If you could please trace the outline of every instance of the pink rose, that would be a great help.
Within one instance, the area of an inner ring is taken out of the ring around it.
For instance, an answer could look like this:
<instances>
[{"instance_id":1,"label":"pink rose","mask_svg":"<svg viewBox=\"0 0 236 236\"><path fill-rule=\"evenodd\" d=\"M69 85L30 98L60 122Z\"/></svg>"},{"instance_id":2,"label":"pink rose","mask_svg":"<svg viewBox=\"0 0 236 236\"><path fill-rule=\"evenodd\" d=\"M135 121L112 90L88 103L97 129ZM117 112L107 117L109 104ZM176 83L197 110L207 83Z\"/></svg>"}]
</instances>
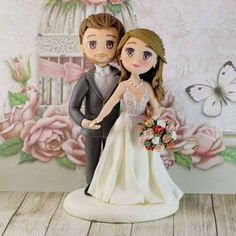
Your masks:
<instances>
[{"instance_id":1,"label":"pink rose","mask_svg":"<svg viewBox=\"0 0 236 236\"><path fill-rule=\"evenodd\" d=\"M197 126L193 129L193 133L192 137L196 140L198 148L194 150L194 151L192 155L193 161L194 166L203 169L207 169L224 162L223 158L219 156L220 152L222 152L225 148L223 142L223 136L219 129L215 127L208 124L202 124Z\"/></svg>"},{"instance_id":2,"label":"pink rose","mask_svg":"<svg viewBox=\"0 0 236 236\"><path fill-rule=\"evenodd\" d=\"M30 60L28 59L27 63L24 63L22 57L20 56L18 57L16 57L10 61L6 61L10 70L11 70L12 76L12 78L16 81L21 83L25 85L28 79L29 80L31 76Z\"/></svg>"},{"instance_id":3,"label":"pink rose","mask_svg":"<svg viewBox=\"0 0 236 236\"><path fill-rule=\"evenodd\" d=\"M55 158L63 157L65 154L63 148L62 150L62 145L65 141L71 137L72 127L72 122L69 117L69 116L61 114L52 108L45 113L43 118L37 121L38 122L30 121L26 122L25 126L21 133L21 137L24 142L22 150L27 153L31 153L33 157L37 159L45 162Z\"/></svg>"},{"instance_id":4,"label":"pink rose","mask_svg":"<svg viewBox=\"0 0 236 236\"><path fill-rule=\"evenodd\" d=\"M95 4L93 5L106 4L107 2L107 0L81 0L82 3L87 4Z\"/></svg>"},{"instance_id":5,"label":"pink rose","mask_svg":"<svg viewBox=\"0 0 236 236\"><path fill-rule=\"evenodd\" d=\"M165 135L167 134L163 135L162 139L164 143L169 143L172 139L173 138L169 135Z\"/></svg>"},{"instance_id":6,"label":"pink rose","mask_svg":"<svg viewBox=\"0 0 236 236\"><path fill-rule=\"evenodd\" d=\"M170 124L166 126L166 128L167 132L172 133L175 129L175 125L174 124Z\"/></svg>"},{"instance_id":7,"label":"pink rose","mask_svg":"<svg viewBox=\"0 0 236 236\"><path fill-rule=\"evenodd\" d=\"M144 135L141 135L139 138L140 143L141 143L143 146L146 140L144 137Z\"/></svg>"},{"instance_id":8,"label":"pink rose","mask_svg":"<svg viewBox=\"0 0 236 236\"><path fill-rule=\"evenodd\" d=\"M84 145L85 138L84 136L80 134L80 132L81 128L78 126L74 126L76 127L73 127L71 138L70 138L63 143L62 145L62 149L64 150L67 155L68 159L77 165L85 165L85 143Z\"/></svg>"},{"instance_id":9,"label":"pink rose","mask_svg":"<svg viewBox=\"0 0 236 236\"><path fill-rule=\"evenodd\" d=\"M110 2L114 5L122 4L124 1L125 0L110 0Z\"/></svg>"},{"instance_id":10,"label":"pink rose","mask_svg":"<svg viewBox=\"0 0 236 236\"><path fill-rule=\"evenodd\" d=\"M28 96L29 100L23 105L18 105L14 107L13 108L9 113L5 114L5 119L2 121L0 121L0 138L4 140L11 139L9 138L20 136L20 134L25 125L25 122L34 118L36 114L36 110L39 100L39 93L34 88L29 85L29 86L19 89L19 92Z\"/></svg>"},{"instance_id":11,"label":"pink rose","mask_svg":"<svg viewBox=\"0 0 236 236\"><path fill-rule=\"evenodd\" d=\"M181 148L180 152L185 155L192 155L198 147L198 146L196 138L190 137L187 141L185 145Z\"/></svg>"},{"instance_id":12,"label":"pink rose","mask_svg":"<svg viewBox=\"0 0 236 236\"><path fill-rule=\"evenodd\" d=\"M174 160L169 160L168 158L164 158L163 160L162 158L164 166L167 168L173 165L174 164Z\"/></svg>"},{"instance_id":13,"label":"pink rose","mask_svg":"<svg viewBox=\"0 0 236 236\"><path fill-rule=\"evenodd\" d=\"M143 136L145 140L149 140L153 138L153 134L154 134L152 129L147 129L149 130L145 130L143 133Z\"/></svg>"},{"instance_id":14,"label":"pink rose","mask_svg":"<svg viewBox=\"0 0 236 236\"><path fill-rule=\"evenodd\" d=\"M166 168L171 166L174 165L175 161L175 158L173 154L173 151L170 150L166 148L166 149L161 150L160 154L164 165Z\"/></svg>"},{"instance_id":15,"label":"pink rose","mask_svg":"<svg viewBox=\"0 0 236 236\"><path fill-rule=\"evenodd\" d=\"M154 149L154 151L160 152L164 149L164 145L161 143L157 145Z\"/></svg>"}]
</instances>

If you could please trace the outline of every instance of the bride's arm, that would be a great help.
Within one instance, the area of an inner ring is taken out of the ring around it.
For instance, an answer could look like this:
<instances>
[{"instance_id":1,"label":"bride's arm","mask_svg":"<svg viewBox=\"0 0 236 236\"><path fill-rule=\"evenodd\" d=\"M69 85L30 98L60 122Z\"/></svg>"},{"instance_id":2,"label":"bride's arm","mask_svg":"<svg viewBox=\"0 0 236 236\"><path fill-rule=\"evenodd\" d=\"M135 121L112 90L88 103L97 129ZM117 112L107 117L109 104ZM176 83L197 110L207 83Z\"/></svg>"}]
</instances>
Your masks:
<instances>
[{"instance_id":1,"label":"bride's arm","mask_svg":"<svg viewBox=\"0 0 236 236\"><path fill-rule=\"evenodd\" d=\"M113 94L110 98L106 103L99 114L95 119L90 122L89 126L92 128L98 123L99 123L111 112L113 108L121 99L123 95L125 90L124 83L125 82L121 82L118 86L114 93Z\"/></svg>"},{"instance_id":2,"label":"bride's arm","mask_svg":"<svg viewBox=\"0 0 236 236\"><path fill-rule=\"evenodd\" d=\"M152 118L155 119L159 117L160 117L160 106L157 99L151 86L149 84L149 90L150 94L149 92L150 95L149 102L151 106L152 110Z\"/></svg>"}]
</instances>

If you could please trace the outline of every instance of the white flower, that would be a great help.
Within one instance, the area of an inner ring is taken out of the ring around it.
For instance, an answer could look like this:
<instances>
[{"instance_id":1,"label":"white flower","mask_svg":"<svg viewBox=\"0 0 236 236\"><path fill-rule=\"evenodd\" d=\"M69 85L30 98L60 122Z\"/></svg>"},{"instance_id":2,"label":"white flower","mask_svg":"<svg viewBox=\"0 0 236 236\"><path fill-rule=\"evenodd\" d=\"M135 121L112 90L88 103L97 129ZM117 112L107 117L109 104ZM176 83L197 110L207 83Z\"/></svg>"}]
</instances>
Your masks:
<instances>
[{"instance_id":1,"label":"white flower","mask_svg":"<svg viewBox=\"0 0 236 236\"><path fill-rule=\"evenodd\" d=\"M158 125L164 128L166 127L166 123L164 119L161 119L157 121L157 125Z\"/></svg>"},{"instance_id":2,"label":"white flower","mask_svg":"<svg viewBox=\"0 0 236 236\"><path fill-rule=\"evenodd\" d=\"M160 143L160 137L157 136L152 139L152 143L156 145Z\"/></svg>"},{"instance_id":3,"label":"white flower","mask_svg":"<svg viewBox=\"0 0 236 236\"><path fill-rule=\"evenodd\" d=\"M174 133L171 133L171 137L175 140L177 137L177 136L176 132L172 132Z\"/></svg>"}]
</instances>

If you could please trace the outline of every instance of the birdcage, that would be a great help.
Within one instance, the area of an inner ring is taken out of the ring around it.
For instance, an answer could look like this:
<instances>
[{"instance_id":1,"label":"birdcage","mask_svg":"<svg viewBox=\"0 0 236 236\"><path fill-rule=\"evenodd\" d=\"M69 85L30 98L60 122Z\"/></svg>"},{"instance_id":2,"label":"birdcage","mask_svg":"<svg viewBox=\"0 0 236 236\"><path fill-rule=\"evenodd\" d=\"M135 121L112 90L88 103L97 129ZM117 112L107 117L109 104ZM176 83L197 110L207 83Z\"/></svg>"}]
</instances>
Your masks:
<instances>
[{"instance_id":1,"label":"birdcage","mask_svg":"<svg viewBox=\"0 0 236 236\"><path fill-rule=\"evenodd\" d=\"M74 66L73 70L78 72L75 77L78 79L81 73L92 66L90 62L80 53L79 46L79 29L81 21L90 15L105 12L109 13L118 18L124 25L127 31L135 27L135 20L132 11L131 2L126 0L120 1L120 4L105 1L87 0L47 0L47 4L44 6L38 37L38 44L39 76L40 74L39 83L41 97L40 100L42 105L60 105L70 96L74 81L66 81L66 75L69 64L69 70Z\"/></svg>"}]
</instances>

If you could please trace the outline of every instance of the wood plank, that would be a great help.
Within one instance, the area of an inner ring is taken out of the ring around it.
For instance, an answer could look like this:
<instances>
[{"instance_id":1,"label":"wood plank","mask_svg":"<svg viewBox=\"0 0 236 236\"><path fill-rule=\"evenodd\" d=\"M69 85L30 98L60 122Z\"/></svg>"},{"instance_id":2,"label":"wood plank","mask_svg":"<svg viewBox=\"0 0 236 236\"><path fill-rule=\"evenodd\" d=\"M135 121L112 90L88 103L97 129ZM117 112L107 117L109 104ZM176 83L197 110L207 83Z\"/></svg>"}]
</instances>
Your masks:
<instances>
[{"instance_id":1,"label":"wood plank","mask_svg":"<svg viewBox=\"0 0 236 236\"><path fill-rule=\"evenodd\" d=\"M0 192L0 236L3 233L12 217L20 206L25 197L27 193L25 192Z\"/></svg>"},{"instance_id":2,"label":"wood plank","mask_svg":"<svg viewBox=\"0 0 236 236\"><path fill-rule=\"evenodd\" d=\"M91 225L91 221L82 220L82 219L71 216L66 213L63 207L63 203L65 198L68 194L69 193L65 193L62 199L56 212L51 221L48 229L46 234L47 236L72 235L87 236Z\"/></svg>"},{"instance_id":3,"label":"wood plank","mask_svg":"<svg viewBox=\"0 0 236 236\"><path fill-rule=\"evenodd\" d=\"M130 224L117 224L107 223L93 222L90 229L88 236L130 236L131 228L132 225Z\"/></svg>"},{"instance_id":4,"label":"wood plank","mask_svg":"<svg viewBox=\"0 0 236 236\"><path fill-rule=\"evenodd\" d=\"M173 215L162 219L161 219L153 221L138 223L134 223L132 228L132 232L131 236L144 236L142 235L149 236L159 236L157 235L164 236L172 236L174 235L173 226Z\"/></svg>"},{"instance_id":5,"label":"wood plank","mask_svg":"<svg viewBox=\"0 0 236 236\"><path fill-rule=\"evenodd\" d=\"M50 221L59 203L63 193L28 193L24 201L16 213L13 217L10 223L5 232L4 236L8 236L16 235L27 236L29 235L34 236L39 236L44 235L46 231Z\"/></svg>"},{"instance_id":6,"label":"wood plank","mask_svg":"<svg viewBox=\"0 0 236 236\"><path fill-rule=\"evenodd\" d=\"M192 236L197 236L201 235L202 236L206 235L209 236L213 236L217 235L216 227L215 223L214 214L212 207L211 195L184 195L183 199L180 201L180 205L179 210L175 213L174 218L174 235L182 236L186 235L187 236L191 235Z\"/></svg>"},{"instance_id":7,"label":"wood plank","mask_svg":"<svg viewBox=\"0 0 236 236\"><path fill-rule=\"evenodd\" d=\"M213 205L217 225L218 235L231 236L235 235L236 233L236 195L212 195Z\"/></svg>"}]
</instances>

